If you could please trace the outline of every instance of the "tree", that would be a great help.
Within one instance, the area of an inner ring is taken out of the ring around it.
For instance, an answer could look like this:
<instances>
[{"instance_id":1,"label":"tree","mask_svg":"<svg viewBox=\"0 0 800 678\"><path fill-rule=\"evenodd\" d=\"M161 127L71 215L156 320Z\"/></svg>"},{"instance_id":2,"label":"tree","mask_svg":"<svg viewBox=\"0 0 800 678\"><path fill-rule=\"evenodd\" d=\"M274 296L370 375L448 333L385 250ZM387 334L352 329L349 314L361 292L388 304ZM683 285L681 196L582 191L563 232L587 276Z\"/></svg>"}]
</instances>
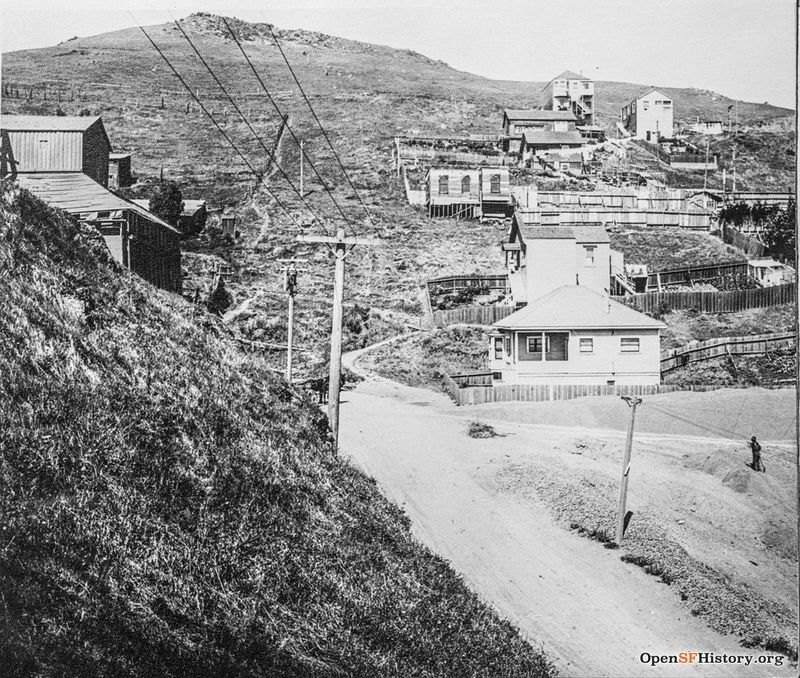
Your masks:
<instances>
[{"instance_id":1,"label":"tree","mask_svg":"<svg viewBox=\"0 0 800 678\"><path fill-rule=\"evenodd\" d=\"M184 203L182 193L177 183L173 181L170 181L165 183L161 183L151 197L149 203L149 210L154 214L168 223L177 227L179 218L183 210Z\"/></svg>"},{"instance_id":2,"label":"tree","mask_svg":"<svg viewBox=\"0 0 800 678\"><path fill-rule=\"evenodd\" d=\"M766 220L763 229L763 237L768 253L772 256L785 262L793 262L795 255L796 232L795 201L790 201L785 209L779 209Z\"/></svg>"},{"instance_id":3,"label":"tree","mask_svg":"<svg viewBox=\"0 0 800 678\"><path fill-rule=\"evenodd\" d=\"M226 288L223 277L220 275L207 300L206 306L209 311L214 314L220 316L229 308L233 301L233 298Z\"/></svg>"}]
</instances>

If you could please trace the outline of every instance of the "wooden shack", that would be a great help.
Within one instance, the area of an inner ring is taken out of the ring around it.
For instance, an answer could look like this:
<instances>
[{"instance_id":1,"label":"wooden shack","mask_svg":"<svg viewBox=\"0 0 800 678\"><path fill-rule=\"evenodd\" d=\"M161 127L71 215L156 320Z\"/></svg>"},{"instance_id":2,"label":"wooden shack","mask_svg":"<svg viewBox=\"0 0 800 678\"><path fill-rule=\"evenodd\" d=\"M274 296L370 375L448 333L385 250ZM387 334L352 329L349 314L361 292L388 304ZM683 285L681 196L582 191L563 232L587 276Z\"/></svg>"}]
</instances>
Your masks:
<instances>
[{"instance_id":1,"label":"wooden shack","mask_svg":"<svg viewBox=\"0 0 800 678\"><path fill-rule=\"evenodd\" d=\"M16 179L20 185L53 207L60 208L82 222L97 228L102 235L114 259L152 284L163 289L180 293L182 286L180 232L136 203L126 200L112 192L82 173L39 173L35 174L19 174Z\"/></svg>"},{"instance_id":2,"label":"wooden shack","mask_svg":"<svg viewBox=\"0 0 800 678\"><path fill-rule=\"evenodd\" d=\"M131 168L131 154L125 153L109 153L108 187L112 189L126 188L133 184L133 178Z\"/></svg>"},{"instance_id":3,"label":"wooden shack","mask_svg":"<svg viewBox=\"0 0 800 678\"><path fill-rule=\"evenodd\" d=\"M481 183L481 208L482 216L492 218L501 218L512 215L513 211L509 171L508 167L485 167L480 169Z\"/></svg>"},{"instance_id":4,"label":"wooden shack","mask_svg":"<svg viewBox=\"0 0 800 678\"><path fill-rule=\"evenodd\" d=\"M37 173L83 173L105 188L108 184L109 166L109 157L112 147L101 118L88 116L3 115L0 124L0 134L2 138L2 164L0 168L0 176Z\"/></svg>"}]
</instances>

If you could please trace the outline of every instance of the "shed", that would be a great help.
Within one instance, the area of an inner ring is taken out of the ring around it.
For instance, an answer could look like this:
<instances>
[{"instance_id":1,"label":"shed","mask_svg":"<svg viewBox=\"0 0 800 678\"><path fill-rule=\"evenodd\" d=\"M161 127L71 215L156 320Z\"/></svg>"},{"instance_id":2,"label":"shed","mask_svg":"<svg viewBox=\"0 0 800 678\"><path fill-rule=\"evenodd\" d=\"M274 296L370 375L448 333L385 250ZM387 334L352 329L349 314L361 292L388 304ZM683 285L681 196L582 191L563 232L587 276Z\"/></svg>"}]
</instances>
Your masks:
<instances>
[{"instance_id":1,"label":"shed","mask_svg":"<svg viewBox=\"0 0 800 678\"><path fill-rule=\"evenodd\" d=\"M578 131L560 132L533 130L524 133L521 151L520 155L523 162L527 162L535 156L545 153L549 151L560 150L579 149L585 144L584 139Z\"/></svg>"},{"instance_id":2,"label":"shed","mask_svg":"<svg viewBox=\"0 0 800 678\"><path fill-rule=\"evenodd\" d=\"M112 147L101 118L97 116L64 116L4 115L0 121L0 134L2 138L2 161L0 176L33 173L68 173L81 172L103 186L108 186L109 157Z\"/></svg>"},{"instance_id":3,"label":"shed","mask_svg":"<svg viewBox=\"0 0 800 678\"><path fill-rule=\"evenodd\" d=\"M785 284L794 282L796 278L794 269L771 258L750 259L747 263L748 275L763 287Z\"/></svg>"},{"instance_id":4,"label":"shed","mask_svg":"<svg viewBox=\"0 0 800 678\"><path fill-rule=\"evenodd\" d=\"M113 189L124 188L133 185L133 178L131 168L131 154L127 153L109 153L108 187Z\"/></svg>"},{"instance_id":5,"label":"shed","mask_svg":"<svg viewBox=\"0 0 800 678\"><path fill-rule=\"evenodd\" d=\"M180 292L182 287L180 240L179 231L134 202L125 199L110 191L84 174L77 173L59 173L19 174L16 179L20 185L53 207L59 208L72 215L80 221L93 226L100 231L113 257L120 263L154 285L170 291Z\"/></svg>"}]
</instances>

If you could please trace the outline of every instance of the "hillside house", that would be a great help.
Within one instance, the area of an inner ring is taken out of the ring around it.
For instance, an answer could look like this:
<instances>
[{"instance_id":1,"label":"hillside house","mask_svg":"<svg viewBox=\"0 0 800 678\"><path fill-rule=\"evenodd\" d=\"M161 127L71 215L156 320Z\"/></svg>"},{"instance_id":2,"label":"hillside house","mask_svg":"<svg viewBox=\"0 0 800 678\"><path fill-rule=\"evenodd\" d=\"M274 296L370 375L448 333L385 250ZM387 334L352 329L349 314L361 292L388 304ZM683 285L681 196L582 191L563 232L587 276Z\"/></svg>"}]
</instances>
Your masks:
<instances>
[{"instance_id":1,"label":"hillside house","mask_svg":"<svg viewBox=\"0 0 800 678\"><path fill-rule=\"evenodd\" d=\"M701 121L697 116L697 120L689 125L689 129L694 132L709 135L715 135L724 133L723 122L719 120Z\"/></svg>"},{"instance_id":2,"label":"hillside house","mask_svg":"<svg viewBox=\"0 0 800 678\"><path fill-rule=\"evenodd\" d=\"M766 287L791 283L795 282L796 278L794 269L771 258L760 258L747 261L747 269L748 275L756 281L761 287Z\"/></svg>"},{"instance_id":3,"label":"hillside house","mask_svg":"<svg viewBox=\"0 0 800 678\"><path fill-rule=\"evenodd\" d=\"M518 213L513 220L508 239L502 246L504 252L511 298L516 305L527 303L561 286L578 284L603 294L610 289L612 277L612 253L609 236L602 225L576 226L532 226L524 225ZM622 268L621 260L616 267Z\"/></svg>"},{"instance_id":4,"label":"hillside house","mask_svg":"<svg viewBox=\"0 0 800 678\"><path fill-rule=\"evenodd\" d=\"M559 154L569 157L576 151L581 149L585 143L583 138L579 132L575 131L558 132L552 131L532 130L524 133L520 154L520 163L524 165L530 165L533 158L540 155Z\"/></svg>"},{"instance_id":5,"label":"hillside house","mask_svg":"<svg viewBox=\"0 0 800 678\"><path fill-rule=\"evenodd\" d=\"M571 111L575 116L579 125L594 126L594 84L591 79L571 71L565 71L545 85L542 91L542 104L544 108L555 111Z\"/></svg>"},{"instance_id":6,"label":"hillside house","mask_svg":"<svg viewBox=\"0 0 800 678\"><path fill-rule=\"evenodd\" d=\"M674 133L673 126L673 103L672 99L655 88L651 88L624 107L621 112L621 122L625 129L632 137L656 143L662 138L672 138Z\"/></svg>"},{"instance_id":7,"label":"hillside house","mask_svg":"<svg viewBox=\"0 0 800 678\"><path fill-rule=\"evenodd\" d=\"M131 154L125 153L109 153L108 187L114 190L131 186L133 183L133 178L131 168Z\"/></svg>"},{"instance_id":8,"label":"hillside house","mask_svg":"<svg viewBox=\"0 0 800 678\"><path fill-rule=\"evenodd\" d=\"M460 218L472 218L506 216L512 210L509 171L507 167L488 167L477 169L448 167L450 168L432 168L428 171L426 179L426 199L429 216Z\"/></svg>"},{"instance_id":9,"label":"hillside house","mask_svg":"<svg viewBox=\"0 0 800 678\"><path fill-rule=\"evenodd\" d=\"M59 174L80 172L104 187L108 186L109 168L109 157L112 147L101 118L88 116L3 115L0 121L0 135L2 139L2 161L0 165L0 176L37 173Z\"/></svg>"},{"instance_id":10,"label":"hillside house","mask_svg":"<svg viewBox=\"0 0 800 678\"><path fill-rule=\"evenodd\" d=\"M562 172L568 172L572 174L579 175L583 174L585 165L582 153L572 153L568 155L562 155L558 153L549 152L536 156L539 163L546 167Z\"/></svg>"},{"instance_id":11,"label":"hillside house","mask_svg":"<svg viewBox=\"0 0 800 678\"><path fill-rule=\"evenodd\" d=\"M494 325L490 338L488 367L499 382L514 384L526 383L608 385L647 385L660 383L660 330L666 325L585 286L573 284L555 288Z\"/></svg>"},{"instance_id":12,"label":"hillside house","mask_svg":"<svg viewBox=\"0 0 800 678\"><path fill-rule=\"evenodd\" d=\"M180 293L182 286L180 239L179 231L138 205L119 196L84 174L78 172L64 173L21 173L17 175L17 183L53 207L62 209L81 222L95 227L102 235L114 259L152 284L163 289Z\"/></svg>"},{"instance_id":13,"label":"hillside house","mask_svg":"<svg viewBox=\"0 0 800 678\"><path fill-rule=\"evenodd\" d=\"M521 147L523 134L527 131L540 130L559 132L575 131L576 127L576 117L571 111L532 109L521 110L511 109L505 109L503 119L503 131L507 138L505 150L511 153L518 153Z\"/></svg>"}]
</instances>

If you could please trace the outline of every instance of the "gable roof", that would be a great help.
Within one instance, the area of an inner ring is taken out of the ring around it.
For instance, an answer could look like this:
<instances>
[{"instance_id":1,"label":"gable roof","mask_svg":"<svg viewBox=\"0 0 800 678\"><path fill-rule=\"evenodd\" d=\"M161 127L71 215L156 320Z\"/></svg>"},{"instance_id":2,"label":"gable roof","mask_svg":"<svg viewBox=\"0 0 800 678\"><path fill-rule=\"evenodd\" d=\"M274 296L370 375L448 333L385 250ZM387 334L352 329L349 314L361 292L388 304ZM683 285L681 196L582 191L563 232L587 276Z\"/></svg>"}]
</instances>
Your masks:
<instances>
[{"instance_id":1,"label":"gable roof","mask_svg":"<svg viewBox=\"0 0 800 678\"><path fill-rule=\"evenodd\" d=\"M547 294L532 301L528 305L494 324L493 327L504 329L558 330L597 329L646 329L653 330L663 328L665 324L588 288L580 285L564 285Z\"/></svg>"},{"instance_id":2,"label":"gable roof","mask_svg":"<svg viewBox=\"0 0 800 678\"><path fill-rule=\"evenodd\" d=\"M101 118L97 116L57 116L35 115L3 115L0 121L0 127L5 130L14 131L85 131Z\"/></svg>"},{"instance_id":3,"label":"gable roof","mask_svg":"<svg viewBox=\"0 0 800 678\"><path fill-rule=\"evenodd\" d=\"M576 121L576 117L572 111L562 111L538 109L505 109L504 114L506 119L518 121L565 121L572 122Z\"/></svg>"},{"instance_id":4,"label":"gable roof","mask_svg":"<svg viewBox=\"0 0 800 678\"><path fill-rule=\"evenodd\" d=\"M584 145L584 140L580 133L576 131L570 131L528 130L523 133L523 140L526 145Z\"/></svg>"},{"instance_id":5,"label":"gable roof","mask_svg":"<svg viewBox=\"0 0 800 678\"><path fill-rule=\"evenodd\" d=\"M20 185L51 206L59 208L71 214L79 214L87 212L112 211L124 210L134 212L154 223L178 233L179 231L141 206L125 199L104 187L83 173L36 173L17 175L17 180Z\"/></svg>"},{"instance_id":6,"label":"gable roof","mask_svg":"<svg viewBox=\"0 0 800 678\"><path fill-rule=\"evenodd\" d=\"M549 240L554 239L573 240L577 243L590 243L595 244L610 243L610 238L604 227L600 224L575 226L567 225L530 225L522 223L521 219L517 219L515 214L515 220L512 225L509 242L515 242L517 232L523 243L535 240Z\"/></svg>"},{"instance_id":7,"label":"gable roof","mask_svg":"<svg viewBox=\"0 0 800 678\"><path fill-rule=\"evenodd\" d=\"M651 87L636 97L633 101L637 101L649 95L654 92L671 101L672 101L672 97L669 96L654 87Z\"/></svg>"},{"instance_id":8,"label":"gable roof","mask_svg":"<svg viewBox=\"0 0 800 678\"><path fill-rule=\"evenodd\" d=\"M34 115L1 115L0 120L0 129L7 131L24 132L56 132L60 131L73 132L86 132L89 128L98 123L110 149L112 148L110 139L100 116L56 116Z\"/></svg>"},{"instance_id":9,"label":"gable roof","mask_svg":"<svg viewBox=\"0 0 800 678\"><path fill-rule=\"evenodd\" d=\"M550 82L552 82L555 80L592 80L587 77L569 70L566 70L554 78L552 78Z\"/></svg>"}]
</instances>

